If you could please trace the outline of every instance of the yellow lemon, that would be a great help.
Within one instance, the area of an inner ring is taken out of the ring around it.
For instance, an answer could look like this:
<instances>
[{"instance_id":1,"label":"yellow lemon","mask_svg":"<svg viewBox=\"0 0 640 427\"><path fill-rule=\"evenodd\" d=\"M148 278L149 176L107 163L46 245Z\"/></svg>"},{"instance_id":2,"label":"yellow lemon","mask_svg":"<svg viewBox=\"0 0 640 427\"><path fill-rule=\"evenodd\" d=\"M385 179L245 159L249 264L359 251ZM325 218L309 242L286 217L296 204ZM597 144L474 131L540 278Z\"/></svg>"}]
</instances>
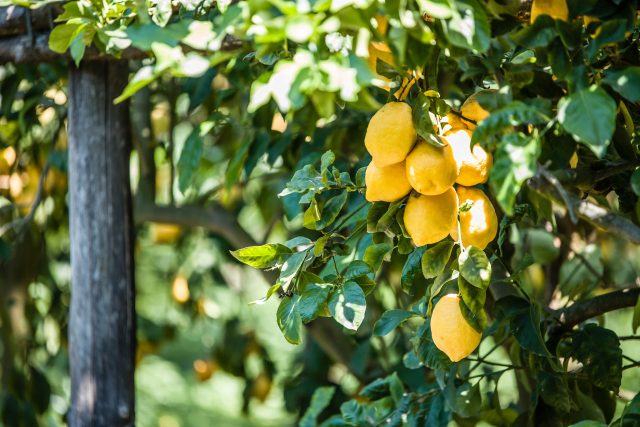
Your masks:
<instances>
[{"instance_id":1,"label":"yellow lemon","mask_svg":"<svg viewBox=\"0 0 640 427\"><path fill-rule=\"evenodd\" d=\"M451 361L456 362L461 360L470 355L479 345L481 338L481 334L474 329L467 321L464 317L460 308L460 297L455 294L449 294L442 297L435 306L432 313L430 323L433 341L437 348L445 353Z\"/></svg>"},{"instance_id":2,"label":"yellow lemon","mask_svg":"<svg viewBox=\"0 0 640 427\"><path fill-rule=\"evenodd\" d=\"M531 24L535 21L538 16L546 14L555 19L559 19L567 22L569 14L566 0L534 0L531 9Z\"/></svg>"},{"instance_id":3,"label":"yellow lemon","mask_svg":"<svg viewBox=\"0 0 640 427\"><path fill-rule=\"evenodd\" d=\"M482 90L473 94L467 98L461 107L460 112L463 118L463 123L465 124L467 128L471 130L475 128L477 123L488 117L490 113L481 106L477 99L477 96L482 93L488 92L492 92L492 90ZM464 119L469 119L473 121L465 120Z\"/></svg>"},{"instance_id":4,"label":"yellow lemon","mask_svg":"<svg viewBox=\"0 0 640 427\"><path fill-rule=\"evenodd\" d=\"M368 166L365 173L366 193L366 199L369 201L378 201L393 202L399 200L411 191L411 187L407 179L405 161L384 167L378 167L372 161Z\"/></svg>"},{"instance_id":5,"label":"yellow lemon","mask_svg":"<svg viewBox=\"0 0 640 427\"><path fill-rule=\"evenodd\" d=\"M391 102L384 105L379 111L374 114L369 123L365 137L365 145L369 153L372 155L373 161L378 167L384 167L393 164L403 162L411 150L415 142L416 136L416 131L413 124L411 107L407 104L402 102Z\"/></svg>"},{"instance_id":6,"label":"yellow lemon","mask_svg":"<svg viewBox=\"0 0 640 427\"><path fill-rule=\"evenodd\" d=\"M187 278L181 275L177 275L172 284L172 296L175 301L182 304L186 303L190 297L190 292L188 283Z\"/></svg>"},{"instance_id":7,"label":"yellow lemon","mask_svg":"<svg viewBox=\"0 0 640 427\"><path fill-rule=\"evenodd\" d=\"M167 243L172 243L176 242L182 233L182 229L180 226L173 224L155 223L151 225L151 237L154 243L164 244Z\"/></svg>"},{"instance_id":8,"label":"yellow lemon","mask_svg":"<svg viewBox=\"0 0 640 427\"><path fill-rule=\"evenodd\" d=\"M449 111L446 116L441 118L441 126L444 133L454 130L463 129L467 129L467 125L462 119L459 114L454 113Z\"/></svg>"},{"instance_id":9,"label":"yellow lemon","mask_svg":"<svg viewBox=\"0 0 640 427\"><path fill-rule=\"evenodd\" d=\"M471 141L472 135L471 131L464 129L459 129L447 133L444 137L452 148L460 170L456 183L466 186L471 186L483 183L487 181L493 162L492 154L488 153L478 144L474 145L471 150Z\"/></svg>"},{"instance_id":10,"label":"yellow lemon","mask_svg":"<svg viewBox=\"0 0 640 427\"><path fill-rule=\"evenodd\" d=\"M449 189L454 183L458 176L459 170L458 165L453 154L451 146L447 144L445 140L441 138L445 147L436 147L424 141L419 142L406 159L406 171L409 182L414 189L420 193L426 195L436 195L441 194Z\"/></svg>"},{"instance_id":11,"label":"yellow lemon","mask_svg":"<svg viewBox=\"0 0 640 427\"><path fill-rule=\"evenodd\" d=\"M412 195L409 199L405 208L404 215L404 224L407 231L416 246L422 246L426 244L436 243L446 237L450 230L456 223L457 203L455 191L451 187L442 194L433 196L417 195Z\"/></svg>"},{"instance_id":12,"label":"yellow lemon","mask_svg":"<svg viewBox=\"0 0 640 427\"><path fill-rule=\"evenodd\" d=\"M461 207L467 205L471 206L459 214L460 229L462 234L462 242L463 246L474 246L481 249L485 249L488 244L495 239L498 228L498 219L494 208L490 201L483 191L475 188L463 187L462 186L457 188L458 201ZM454 240L458 240L457 223L451 230L451 236Z\"/></svg>"}]
</instances>

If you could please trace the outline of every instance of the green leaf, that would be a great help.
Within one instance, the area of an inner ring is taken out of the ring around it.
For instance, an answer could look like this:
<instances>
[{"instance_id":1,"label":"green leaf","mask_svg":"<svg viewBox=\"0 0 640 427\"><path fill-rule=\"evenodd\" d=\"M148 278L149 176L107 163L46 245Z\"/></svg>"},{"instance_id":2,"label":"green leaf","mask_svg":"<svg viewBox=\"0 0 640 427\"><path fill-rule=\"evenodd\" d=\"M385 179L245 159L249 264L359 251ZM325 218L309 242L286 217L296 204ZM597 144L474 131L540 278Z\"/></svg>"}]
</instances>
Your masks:
<instances>
[{"instance_id":1,"label":"green leaf","mask_svg":"<svg viewBox=\"0 0 640 427\"><path fill-rule=\"evenodd\" d=\"M630 181L631 188L634 193L638 196L640 196L640 169L636 169L632 174Z\"/></svg>"},{"instance_id":2,"label":"green leaf","mask_svg":"<svg viewBox=\"0 0 640 427\"><path fill-rule=\"evenodd\" d=\"M494 164L490 174L489 184L498 202L507 215L511 216L516 198L524 182L535 174L537 160L540 154L540 140L534 136L528 136L519 132L505 135L494 156ZM481 121L482 125L488 119Z\"/></svg>"},{"instance_id":3,"label":"green leaf","mask_svg":"<svg viewBox=\"0 0 640 427\"><path fill-rule=\"evenodd\" d=\"M349 281L335 291L331 296L329 300L329 310L332 316L335 320L346 328L353 330L357 330L364 319L366 308L366 302L364 293L360 287L355 282Z\"/></svg>"},{"instance_id":4,"label":"green leaf","mask_svg":"<svg viewBox=\"0 0 640 427\"><path fill-rule=\"evenodd\" d=\"M481 53L485 52L489 47L491 36L491 30L487 16L481 4L474 0L455 1L459 11L453 13L452 18L446 23L447 37L451 44L466 49L471 49Z\"/></svg>"},{"instance_id":5,"label":"green leaf","mask_svg":"<svg viewBox=\"0 0 640 427\"><path fill-rule=\"evenodd\" d=\"M447 355L437 348L433 342L430 327L430 321L427 319L418 329L415 336L412 340L414 346L414 350L420 361L429 368L439 370L446 370L451 366L451 362Z\"/></svg>"},{"instance_id":6,"label":"green leaf","mask_svg":"<svg viewBox=\"0 0 640 427\"><path fill-rule=\"evenodd\" d=\"M439 276L444 270L448 262L455 243L452 241L446 240L441 242L440 242L426 250L422 256L421 263L422 272L425 278L430 279Z\"/></svg>"},{"instance_id":7,"label":"green leaf","mask_svg":"<svg viewBox=\"0 0 640 427\"><path fill-rule=\"evenodd\" d=\"M69 48L71 44L77 36L88 24L81 23L65 23L54 27L50 34L48 43L51 50L58 53L64 53Z\"/></svg>"},{"instance_id":8,"label":"green leaf","mask_svg":"<svg viewBox=\"0 0 640 427\"><path fill-rule=\"evenodd\" d=\"M282 267L279 278L278 280L285 292L288 291L291 284L298 274L310 251L301 251L289 256L283 264Z\"/></svg>"},{"instance_id":9,"label":"green leaf","mask_svg":"<svg viewBox=\"0 0 640 427\"><path fill-rule=\"evenodd\" d=\"M635 334L637 330L640 325L640 299L639 297L634 307L632 321L632 332Z\"/></svg>"},{"instance_id":10,"label":"green leaf","mask_svg":"<svg viewBox=\"0 0 640 427\"><path fill-rule=\"evenodd\" d=\"M640 101L640 67L634 66L630 66L622 69L605 70L605 78L601 81L608 85L626 99L634 103Z\"/></svg>"},{"instance_id":11,"label":"green leaf","mask_svg":"<svg viewBox=\"0 0 640 427\"><path fill-rule=\"evenodd\" d=\"M203 142L200 134L199 127L195 127L187 138L182 149L177 165L179 190L184 194L190 185L192 178L199 165L203 150Z\"/></svg>"},{"instance_id":12,"label":"green leaf","mask_svg":"<svg viewBox=\"0 0 640 427\"><path fill-rule=\"evenodd\" d=\"M114 101L115 105L116 104L120 103L127 99L140 90L154 81L158 78L158 74L155 73L153 67L149 65L140 68L129 82L123 91Z\"/></svg>"},{"instance_id":13,"label":"green leaf","mask_svg":"<svg viewBox=\"0 0 640 427\"><path fill-rule=\"evenodd\" d=\"M375 272L379 269L385 257L393 248L389 243L379 243L369 246L366 250L363 259L371 268Z\"/></svg>"},{"instance_id":14,"label":"green leaf","mask_svg":"<svg viewBox=\"0 0 640 427\"><path fill-rule=\"evenodd\" d=\"M393 310L389 310L384 312L380 318L375 324L373 330L373 335L378 336L384 336L386 335L399 326L403 322L411 317L416 316L413 312L405 310L399 309L395 309Z\"/></svg>"},{"instance_id":15,"label":"green leaf","mask_svg":"<svg viewBox=\"0 0 640 427\"><path fill-rule=\"evenodd\" d=\"M164 27L169 21L172 15L172 4L171 0L157 0L154 12L152 16L152 20L161 27Z\"/></svg>"},{"instance_id":16,"label":"green leaf","mask_svg":"<svg viewBox=\"0 0 640 427\"><path fill-rule=\"evenodd\" d=\"M524 299L513 296L508 296L498 300L495 305L494 311L498 320L509 322L509 326L520 346L533 353L543 356L549 356L540 328L540 316L537 307L533 304Z\"/></svg>"},{"instance_id":17,"label":"green leaf","mask_svg":"<svg viewBox=\"0 0 640 427\"><path fill-rule=\"evenodd\" d=\"M589 420L585 420L577 423L572 424L568 427L606 427L609 425L606 423L601 421Z\"/></svg>"},{"instance_id":18,"label":"green leaf","mask_svg":"<svg viewBox=\"0 0 640 427\"><path fill-rule=\"evenodd\" d=\"M486 325L486 315L484 310L484 306L486 298L486 289L477 287L471 284L460 275L458 278L458 287L462 300L460 306L463 315L470 325L479 332L482 333Z\"/></svg>"},{"instance_id":19,"label":"green leaf","mask_svg":"<svg viewBox=\"0 0 640 427\"><path fill-rule=\"evenodd\" d=\"M414 249L412 253L408 256L403 268L401 275L401 284L402 288L406 291L410 290L413 286L413 284L417 277L419 277L421 270L421 259L427 247L420 247Z\"/></svg>"},{"instance_id":20,"label":"green leaf","mask_svg":"<svg viewBox=\"0 0 640 427\"><path fill-rule=\"evenodd\" d=\"M274 266L277 262L281 261L283 257L292 253L292 249L280 244L268 244L260 246L252 246L229 252L238 260L254 268L269 268Z\"/></svg>"},{"instance_id":21,"label":"green leaf","mask_svg":"<svg viewBox=\"0 0 640 427\"><path fill-rule=\"evenodd\" d=\"M306 411L300 420L298 425L301 427L317 427L317 419L324 409L328 407L332 399L335 392L335 387L331 386L324 386L316 389L311 397L311 401Z\"/></svg>"},{"instance_id":22,"label":"green leaf","mask_svg":"<svg viewBox=\"0 0 640 427\"><path fill-rule=\"evenodd\" d=\"M482 120L474 130L472 137L472 144L479 143L486 147L492 148L492 141L499 143L503 140L502 132L508 132L507 137L513 134L513 127L525 124L535 125L550 122L550 105L549 100L531 99L524 101L513 101L502 107L492 111L490 116Z\"/></svg>"},{"instance_id":23,"label":"green leaf","mask_svg":"<svg viewBox=\"0 0 640 427\"><path fill-rule=\"evenodd\" d=\"M390 204L386 202L374 202L371 206L367 214L367 233L373 233L378 232L377 225L381 217L388 211Z\"/></svg>"},{"instance_id":24,"label":"green leaf","mask_svg":"<svg viewBox=\"0 0 640 427\"><path fill-rule=\"evenodd\" d=\"M299 313L298 312L298 306L300 302L300 295L295 295L292 297L284 297L278 307L276 316L278 325L284 336L287 341L292 344L300 344L302 341L302 321Z\"/></svg>"},{"instance_id":25,"label":"green leaf","mask_svg":"<svg viewBox=\"0 0 640 427\"><path fill-rule=\"evenodd\" d=\"M478 248L471 246L462 251L459 256L458 261L460 268L460 273L462 277L472 285L481 289L486 289L490 283L491 277L491 264L484 251Z\"/></svg>"},{"instance_id":26,"label":"green leaf","mask_svg":"<svg viewBox=\"0 0 640 427\"><path fill-rule=\"evenodd\" d=\"M349 264L343 273L344 280L347 281L355 279L364 276L366 276L373 273L370 266L366 262L359 260L355 260Z\"/></svg>"},{"instance_id":27,"label":"green leaf","mask_svg":"<svg viewBox=\"0 0 640 427\"><path fill-rule=\"evenodd\" d=\"M585 325L582 329L574 331L571 336L571 343L566 354L582 363L582 370L595 385L611 391L617 392L621 384L622 372L622 351L620 347L620 342L617 335L613 331L601 327L595 324L590 323Z\"/></svg>"},{"instance_id":28,"label":"green leaf","mask_svg":"<svg viewBox=\"0 0 640 427\"><path fill-rule=\"evenodd\" d=\"M326 306L327 301L333 287L333 285L328 283L308 283L305 286L300 296L300 302L298 306L298 311L300 315L302 322L307 323L316 318L323 310Z\"/></svg>"},{"instance_id":29,"label":"green leaf","mask_svg":"<svg viewBox=\"0 0 640 427\"><path fill-rule=\"evenodd\" d=\"M250 305L253 304L260 305L265 304L276 291L281 288L281 284L279 283L275 283L275 284L271 286L268 290L266 295L264 297L249 303Z\"/></svg>"},{"instance_id":30,"label":"green leaf","mask_svg":"<svg viewBox=\"0 0 640 427\"><path fill-rule=\"evenodd\" d=\"M316 221L314 229L319 230L323 229L333 223L344 206L347 200L348 194L346 191L344 191L338 195L333 197L326 202L322 209L320 219Z\"/></svg>"},{"instance_id":31,"label":"green leaf","mask_svg":"<svg viewBox=\"0 0 640 427\"><path fill-rule=\"evenodd\" d=\"M583 143L595 153L599 158L603 157L610 142L615 128L616 105L613 99L602 89L595 84L588 88L579 91L561 99L558 104L558 120L565 130L573 136L579 142Z\"/></svg>"},{"instance_id":32,"label":"green leaf","mask_svg":"<svg viewBox=\"0 0 640 427\"><path fill-rule=\"evenodd\" d=\"M538 392L542 398L543 401L562 414L566 414L577 407L571 398L571 392L564 377L558 374L541 371L538 386Z\"/></svg>"},{"instance_id":33,"label":"green leaf","mask_svg":"<svg viewBox=\"0 0 640 427\"><path fill-rule=\"evenodd\" d=\"M526 25L520 30L516 32L511 36L514 42L521 46L530 48L545 47L549 45L554 38L558 35L554 19L547 15L541 15L530 25Z\"/></svg>"}]
</instances>

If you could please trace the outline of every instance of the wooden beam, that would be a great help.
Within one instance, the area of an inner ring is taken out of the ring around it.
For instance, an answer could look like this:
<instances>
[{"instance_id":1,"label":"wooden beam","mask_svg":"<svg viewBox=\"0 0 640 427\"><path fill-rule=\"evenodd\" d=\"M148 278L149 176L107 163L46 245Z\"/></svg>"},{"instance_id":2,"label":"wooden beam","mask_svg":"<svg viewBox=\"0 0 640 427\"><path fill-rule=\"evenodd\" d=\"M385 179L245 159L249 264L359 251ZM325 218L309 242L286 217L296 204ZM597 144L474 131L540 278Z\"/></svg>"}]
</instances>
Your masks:
<instances>
[{"instance_id":1,"label":"wooden beam","mask_svg":"<svg viewBox=\"0 0 640 427\"><path fill-rule=\"evenodd\" d=\"M121 93L127 82L128 66L125 62L85 61L78 68L70 66L69 93L69 180L72 283L69 328L69 348L71 383L71 408L68 421L70 427L134 426L134 398L135 308L132 213L129 173L130 136L127 103L113 105L113 99Z\"/></svg>"}]
</instances>

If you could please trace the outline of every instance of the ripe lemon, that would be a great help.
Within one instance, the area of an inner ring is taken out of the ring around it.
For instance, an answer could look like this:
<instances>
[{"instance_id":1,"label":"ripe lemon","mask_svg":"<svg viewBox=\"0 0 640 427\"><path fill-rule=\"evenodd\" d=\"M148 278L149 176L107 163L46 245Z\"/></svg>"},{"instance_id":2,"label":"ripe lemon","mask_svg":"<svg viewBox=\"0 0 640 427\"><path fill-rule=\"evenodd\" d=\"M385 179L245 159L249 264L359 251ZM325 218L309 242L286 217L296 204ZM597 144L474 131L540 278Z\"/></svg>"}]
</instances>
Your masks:
<instances>
[{"instance_id":1,"label":"ripe lemon","mask_svg":"<svg viewBox=\"0 0 640 427\"><path fill-rule=\"evenodd\" d=\"M474 329L465 319L460 308L460 297L455 294L449 294L442 297L435 306L432 313L430 323L433 341L437 348L444 352L453 362L457 362L468 356L476 349L480 342L481 338L481 334Z\"/></svg>"},{"instance_id":2,"label":"ripe lemon","mask_svg":"<svg viewBox=\"0 0 640 427\"><path fill-rule=\"evenodd\" d=\"M442 194L433 196L417 195L412 195L409 199L405 208L404 215L404 224L407 231L416 246L422 246L426 244L436 243L446 237L450 230L456 223L457 203L455 191L451 187Z\"/></svg>"},{"instance_id":3,"label":"ripe lemon","mask_svg":"<svg viewBox=\"0 0 640 427\"><path fill-rule=\"evenodd\" d=\"M475 123L463 119L463 123L465 124L468 129L474 129L477 123L478 123L487 117L490 113L481 106L477 99L477 95L483 93L488 92L492 92L489 90L482 90L473 94L465 101L461 107L460 113L464 118L469 119L474 121Z\"/></svg>"},{"instance_id":4,"label":"ripe lemon","mask_svg":"<svg viewBox=\"0 0 640 427\"><path fill-rule=\"evenodd\" d=\"M471 186L487 182L490 169L493 163L493 159L491 154L486 152L479 144L474 145L472 150L471 145L472 132L465 129L459 129L448 132L444 137L452 148L460 170L456 183L466 186Z\"/></svg>"},{"instance_id":5,"label":"ripe lemon","mask_svg":"<svg viewBox=\"0 0 640 427\"><path fill-rule=\"evenodd\" d=\"M452 112L448 112L446 116L441 119L441 125L443 129L444 133L454 130L461 129L466 129L467 127L466 123L462 119L459 115Z\"/></svg>"},{"instance_id":6,"label":"ripe lemon","mask_svg":"<svg viewBox=\"0 0 640 427\"><path fill-rule=\"evenodd\" d=\"M372 161L368 166L365 173L366 193L366 199L371 202L376 201L394 202L400 199L406 195L411 191L411 187L407 179L405 161L384 167L378 167Z\"/></svg>"},{"instance_id":7,"label":"ripe lemon","mask_svg":"<svg viewBox=\"0 0 640 427\"><path fill-rule=\"evenodd\" d=\"M373 161L378 167L384 167L393 164L403 162L411 150L415 142L416 136L416 131L413 124L411 107L407 104L402 102L391 102L386 104L378 111L374 114L369 123L365 137L365 145L369 153L372 155Z\"/></svg>"},{"instance_id":8,"label":"ripe lemon","mask_svg":"<svg viewBox=\"0 0 640 427\"><path fill-rule=\"evenodd\" d=\"M460 228L462 235L462 242L463 246L474 246L480 249L484 249L496 236L498 228L498 219L494 208L487 196L479 189L460 186L457 191L459 205L471 204L470 209L459 213ZM457 223L451 230L451 236L454 240L458 240Z\"/></svg>"},{"instance_id":9,"label":"ripe lemon","mask_svg":"<svg viewBox=\"0 0 640 427\"><path fill-rule=\"evenodd\" d=\"M555 19L559 19L567 22L569 14L566 0L534 0L532 4L531 13L531 24L535 21L538 16L545 14Z\"/></svg>"},{"instance_id":10,"label":"ripe lemon","mask_svg":"<svg viewBox=\"0 0 640 427\"><path fill-rule=\"evenodd\" d=\"M172 284L172 296L175 301L181 304L186 303L190 298L190 292L187 278L181 275L177 275Z\"/></svg>"},{"instance_id":11,"label":"ripe lemon","mask_svg":"<svg viewBox=\"0 0 640 427\"><path fill-rule=\"evenodd\" d=\"M436 195L441 194L446 191L453 185L459 174L459 168L450 145L448 145L444 139L440 138L445 147L436 147L423 141L419 142L406 159L406 171L409 182L414 189L420 193L426 195Z\"/></svg>"}]
</instances>

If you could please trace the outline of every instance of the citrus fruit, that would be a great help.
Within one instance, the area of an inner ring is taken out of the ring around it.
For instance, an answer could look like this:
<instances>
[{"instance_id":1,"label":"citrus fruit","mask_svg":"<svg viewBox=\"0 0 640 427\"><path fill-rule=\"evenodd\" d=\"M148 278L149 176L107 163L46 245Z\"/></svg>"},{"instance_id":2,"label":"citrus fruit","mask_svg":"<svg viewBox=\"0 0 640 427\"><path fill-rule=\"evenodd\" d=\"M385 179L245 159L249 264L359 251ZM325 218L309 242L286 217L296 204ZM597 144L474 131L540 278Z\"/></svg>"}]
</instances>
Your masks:
<instances>
[{"instance_id":1,"label":"citrus fruit","mask_svg":"<svg viewBox=\"0 0 640 427\"><path fill-rule=\"evenodd\" d=\"M486 152L479 144L475 144L472 150L471 145L472 132L466 129L459 129L448 132L444 137L452 148L455 158L458 163L460 170L456 183L466 186L471 186L487 182L490 169L493 163L493 159L491 154Z\"/></svg>"},{"instance_id":2,"label":"citrus fruit","mask_svg":"<svg viewBox=\"0 0 640 427\"><path fill-rule=\"evenodd\" d=\"M411 191L411 187L407 179L405 161L384 167L378 167L372 161L368 166L365 173L366 191L366 199L371 202L376 201L394 202L402 198Z\"/></svg>"},{"instance_id":3,"label":"citrus fruit","mask_svg":"<svg viewBox=\"0 0 640 427\"><path fill-rule=\"evenodd\" d=\"M459 169L451 148L444 139L440 138L445 147L437 147L421 140L406 158L406 171L409 182L414 189L420 193L426 195L434 195L441 194L449 189L453 184L458 176Z\"/></svg>"},{"instance_id":4,"label":"citrus fruit","mask_svg":"<svg viewBox=\"0 0 640 427\"><path fill-rule=\"evenodd\" d=\"M475 128L476 124L486 118L490 113L481 106L477 99L477 95L483 93L488 92L492 92L489 90L482 90L473 94L462 104L460 112L463 117L463 121L467 128L471 129ZM469 119L473 121L465 120L464 119Z\"/></svg>"},{"instance_id":5,"label":"citrus fruit","mask_svg":"<svg viewBox=\"0 0 640 427\"><path fill-rule=\"evenodd\" d=\"M416 246L422 246L426 244L436 243L446 237L450 230L456 223L457 203L455 191L450 188L442 194L433 196L417 195L415 194L410 197L405 208L403 220L406 230Z\"/></svg>"},{"instance_id":6,"label":"citrus fruit","mask_svg":"<svg viewBox=\"0 0 640 427\"><path fill-rule=\"evenodd\" d=\"M177 275L172 284L172 296L175 301L182 304L186 303L190 297L190 292L188 283L187 278L181 275Z\"/></svg>"},{"instance_id":7,"label":"citrus fruit","mask_svg":"<svg viewBox=\"0 0 640 427\"><path fill-rule=\"evenodd\" d=\"M538 16L546 14L555 19L559 19L564 21L568 21L568 9L566 0L534 0L531 9L531 24L535 21Z\"/></svg>"},{"instance_id":8,"label":"citrus fruit","mask_svg":"<svg viewBox=\"0 0 640 427\"><path fill-rule=\"evenodd\" d=\"M466 124L458 114L450 112L441 119L441 125L443 129L444 133L454 130L461 129L467 129Z\"/></svg>"},{"instance_id":9,"label":"citrus fruit","mask_svg":"<svg viewBox=\"0 0 640 427\"><path fill-rule=\"evenodd\" d=\"M379 111L374 114L369 123L365 137L365 145L369 153L372 155L373 161L378 167L384 167L393 164L403 162L411 150L415 142L416 136L416 131L413 124L411 107L407 104L402 102L391 102L384 105Z\"/></svg>"},{"instance_id":10,"label":"citrus fruit","mask_svg":"<svg viewBox=\"0 0 640 427\"><path fill-rule=\"evenodd\" d=\"M444 296L436 303L431 316L430 324L433 341L437 348L446 354L451 361L455 362L459 361L468 356L476 349L480 342L481 338L481 334L472 327L463 316L460 306L460 297L455 294L449 294Z\"/></svg>"},{"instance_id":11,"label":"citrus fruit","mask_svg":"<svg viewBox=\"0 0 640 427\"><path fill-rule=\"evenodd\" d=\"M484 249L496 236L498 228L498 222L495 210L489 199L482 190L462 186L457 188L458 202L463 209L459 214L460 229L462 234L462 242L463 246L474 246L480 249ZM454 240L458 240L457 223L451 230L451 236Z\"/></svg>"}]
</instances>

